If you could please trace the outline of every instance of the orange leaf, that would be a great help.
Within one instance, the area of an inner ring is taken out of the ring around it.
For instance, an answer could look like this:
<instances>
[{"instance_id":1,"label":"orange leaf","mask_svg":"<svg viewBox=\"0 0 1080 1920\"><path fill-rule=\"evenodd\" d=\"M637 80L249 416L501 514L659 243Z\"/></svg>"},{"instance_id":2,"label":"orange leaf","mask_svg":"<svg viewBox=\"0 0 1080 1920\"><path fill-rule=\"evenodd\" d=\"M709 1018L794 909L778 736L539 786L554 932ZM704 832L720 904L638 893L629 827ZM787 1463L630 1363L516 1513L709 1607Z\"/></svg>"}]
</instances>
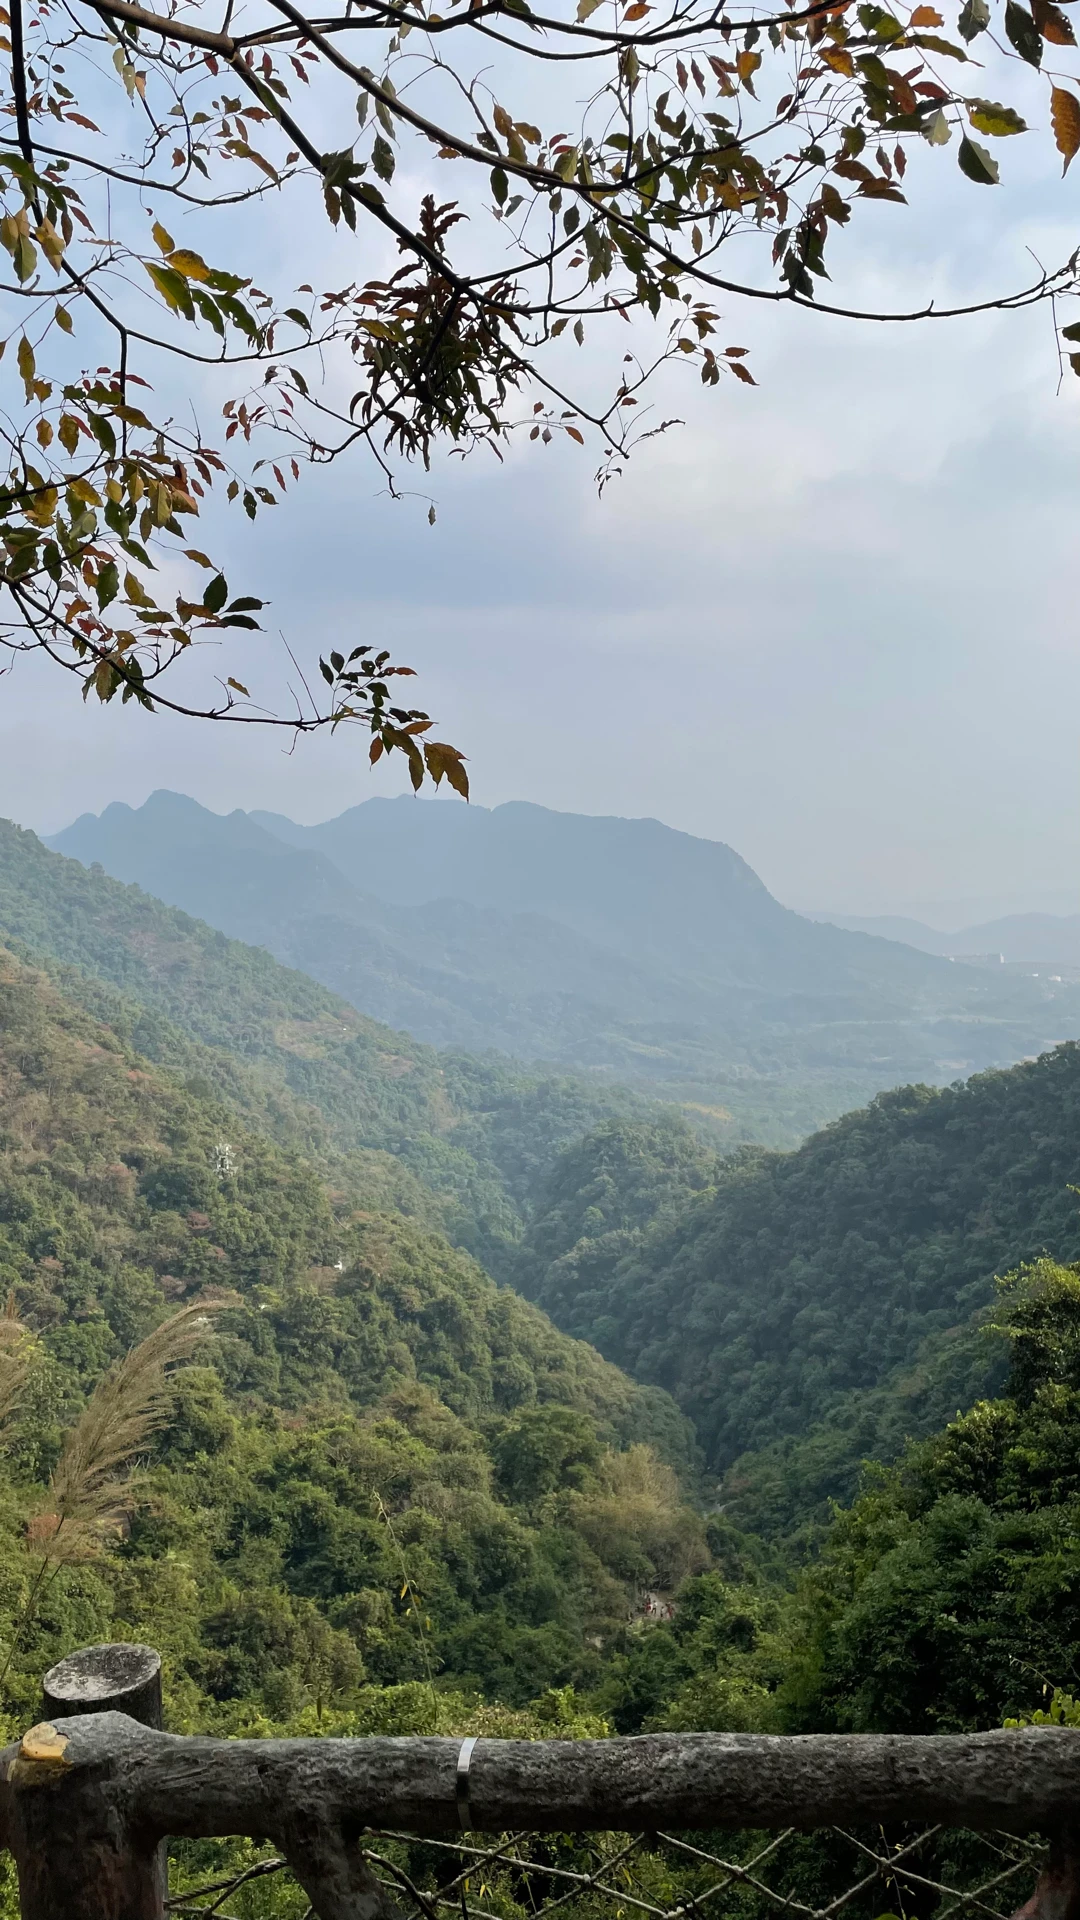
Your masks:
<instances>
[{"instance_id":1,"label":"orange leaf","mask_svg":"<svg viewBox=\"0 0 1080 1920\"><path fill-rule=\"evenodd\" d=\"M855 71L852 55L846 49L833 46L822 46L819 51L822 61L834 71L848 77L853 77Z\"/></svg>"},{"instance_id":2,"label":"orange leaf","mask_svg":"<svg viewBox=\"0 0 1080 1920\"><path fill-rule=\"evenodd\" d=\"M1063 173L1067 172L1072 159L1080 149L1080 102L1069 90L1054 86L1051 95L1051 121L1057 147L1064 157Z\"/></svg>"},{"instance_id":3,"label":"orange leaf","mask_svg":"<svg viewBox=\"0 0 1080 1920\"><path fill-rule=\"evenodd\" d=\"M911 17L910 26L914 28L931 27L939 27L944 25L943 17L931 6L921 5L916 8Z\"/></svg>"},{"instance_id":4,"label":"orange leaf","mask_svg":"<svg viewBox=\"0 0 1080 1920\"><path fill-rule=\"evenodd\" d=\"M1039 31L1048 42L1058 45L1075 46L1076 42L1074 30L1068 18L1052 0L1033 0L1033 14Z\"/></svg>"}]
</instances>

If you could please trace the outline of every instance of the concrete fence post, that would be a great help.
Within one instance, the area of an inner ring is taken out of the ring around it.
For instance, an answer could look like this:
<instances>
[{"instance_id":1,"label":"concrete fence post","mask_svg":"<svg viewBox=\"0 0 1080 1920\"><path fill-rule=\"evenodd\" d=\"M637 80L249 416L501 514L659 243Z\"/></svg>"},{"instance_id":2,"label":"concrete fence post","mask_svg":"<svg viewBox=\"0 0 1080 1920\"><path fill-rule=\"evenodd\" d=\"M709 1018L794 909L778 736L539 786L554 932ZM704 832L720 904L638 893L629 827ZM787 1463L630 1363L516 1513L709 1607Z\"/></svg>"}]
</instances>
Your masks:
<instances>
[{"instance_id":1,"label":"concrete fence post","mask_svg":"<svg viewBox=\"0 0 1080 1920\"><path fill-rule=\"evenodd\" d=\"M74 1717L119 1712L155 1731L162 1728L161 1660L155 1649L142 1645L116 1643L76 1651L51 1669L43 1680L43 1721L24 1736L9 1772L11 1834L8 1843L17 1857L22 1920L146 1920L163 1920L167 1890L167 1846L133 1819L107 1768L79 1769L72 1764L65 1722Z\"/></svg>"}]
</instances>

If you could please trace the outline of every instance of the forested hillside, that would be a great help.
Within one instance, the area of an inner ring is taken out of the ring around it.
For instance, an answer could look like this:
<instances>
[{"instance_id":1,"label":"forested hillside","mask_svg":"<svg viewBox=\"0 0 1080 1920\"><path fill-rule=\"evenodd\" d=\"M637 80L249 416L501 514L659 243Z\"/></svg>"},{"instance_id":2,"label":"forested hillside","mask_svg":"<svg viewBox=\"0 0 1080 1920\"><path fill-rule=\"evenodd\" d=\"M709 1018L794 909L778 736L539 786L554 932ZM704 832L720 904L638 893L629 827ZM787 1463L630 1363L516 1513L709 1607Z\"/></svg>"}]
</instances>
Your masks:
<instances>
[{"instance_id":1,"label":"forested hillside","mask_svg":"<svg viewBox=\"0 0 1080 1920\"><path fill-rule=\"evenodd\" d=\"M142 893L47 850L34 835L0 822L0 938L15 942L33 962L59 964L64 991L122 1030L146 1056L172 1065L245 1106L260 1127L311 1153L380 1152L387 1202L430 1219L500 1274L520 1234L523 1206L557 1150L608 1114L644 1107L642 1097L618 1088L599 1089L577 1076L532 1073L504 1057L443 1054L381 1026L304 974L280 966L265 949L241 944Z\"/></svg>"},{"instance_id":2,"label":"forested hillside","mask_svg":"<svg viewBox=\"0 0 1080 1920\"><path fill-rule=\"evenodd\" d=\"M0 949L0 1277L32 1358L0 1485L0 1708L14 1725L33 1708L40 1671L59 1651L100 1638L149 1638L165 1651L171 1724L231 1731L480 1728L506 1731L989 1725L1036 1708L1048 1683L1066 1714L1080 1590L1073 1497L1080 1286L1074 1272L1044 1263L995 1298L994 1275L1042 1252L1080 1256L1080 1046L941 1091L916 1086L883 1096L786 1154L748 1148L728 1157L678 1115L627 1096L619 1113L577 1079L541 1081L497 1058L444 1057L363 1017L310 979L8 829L0 838L0 922L21 952ZM118 1536L40 1580L49 1481L73 1423L116 1358L185 1302L225 1294L200 1351L172 1386L168 1416L121 1508ZM492 1280L441 1228L480 1247L535 1303ZM704 1483L691 1416L720 1486ZM664 1618L642 1616L647 1593L662 1594ZM861 1480L865 1459L901 1462ZM831 1522L829 1499L855 1499Z\"/></svg>"},{"instance_id":3,"label":"forested hillside","mask_svg":"<svg viewBox=\"0 0 1080 1920\"><path fill-rule=\"evenodd\" d=\"M1068 1044L1036 1061L944 1090L901 1088L831 1126L788 1155L749 1150L721 1164L676 1127L613 1122L562 1152L518 1265L518 1283L567 1329L672 1393L692 1419L713 1471L726 1473L733 1510L788 1528L830 1494L850 1493L861 1457L894 1457L908 1433L928 1431L995 1383L995 1349L975 1331L999 1273L1048 1249L1066 1260L1080 1255L1080 1047Z\"/></svg>"},{"instance_id":4,"label":"forested hillside","mask_svg":"<svg viewBox=\"0 0 1080 1920\"><path fill-rule=\"evenodd\" d=\"M1011 1281L997 1305L991 1278L1021 1245L1077 1246L1071 1181L1080 1152L1080 1048L942 1093L910 1088L829 1129L797 1153L722 1160L673 1115L608 1120L558 1159L519 1262L571 1321L593 1312L610 1348L634 1338L627 1309L668 1336L646 1350L654 1384L638 1385L392 1202L396 1162L374 1150L339 1156L329 1185L302 1151L262 1130L263 1103L283 1136L304 1114L294 1096L230 1057L237 1102L193 1070L193 1041L156 1014L172 1064L154 1064L39 971L0 950L0 1273L30 1358L22 1403L0 1438L0 1710L14 1727L34 1710L40 1671L62 1650L107 1637L149 1639L164 1650L171 1725L229 1731L548 1730L991 1726L1054 1695L1053 1713L1068 1715L1080 1590L1074 1479L1080 1429L1080 1279L1048 1261ZM192 1363L174 1378L166 1418L121 1503L114 1536L49 1568L49 1477L89 1395L121 1354L185 1302L225 1296ZM778 1535L795 1533L828 1482L854 1487L862 1452L903 1454L818 1536L811 1561L735 1526L750 1512ZM666 1373L701 1419L727 1486L700 1511L693 1435L656 1380ZM935 1437L904 1453L910 1410ZM665 1617L642 1618L643 1596L659 1591ZM85 1000L121 997L80 977Z\"/></svg>"},{"instance_id":5,"label":"forested hillside","mask_svg":"<svg viewBox=\"0 0 1080 1920\"><path fill-rule=\"evenodd\" d=\"M52 837L52 846L129 882L310 974L363 1011L437 1045L502 1050L585 1072L597 1083L628 1082L656 1096L711 1109L729 1139L793 1145L812 1128L905 1078L940 1082L1033 1053L1080 1031L1080 986L949 963L908 946L813 922L783 907L732 849L647 820L589 817L515 803L495 808L373 799L332 821L308 828L268 813L216 815L184 795L158 791L138 810L118 802Z\"/></svg>"},{"instance_id":6,"label":"forested hillside","mask_svg":"<svg viewBox=\"0 0 1080 1920\"><path fill-rule=\"evenodd\" d=\"M1080 1726L1080 1673L1076 1653L1080 1616L1080 1271L1045 1259L1008 1277L993 1308L1004 1388L908 1450L895 1468L871 1470L860 1497L828 1526L816 1558L793 1585L778 1579L766 1560L729 1536L716 1568L687 1581L673 1618L622 1650L601 1683L600 1696L623 1731L754 1727L777 1731L950 1732L998 1727L1010 1716Z\"/></svg>"},{"instance_id":7,"label":"forested hillside","mask_svg":"<svg viewBox=\"0 0 1080 1920\"><path fill-rule=\"evenodd\" d=\"M983 1402L909 1453L894 1472L877 1475L851 1511L838 1517L804 1592L799 1651L785 1681L790 1713L799 1723L823 1728L931 1732L1000 1725L1007 1716L1060 1715L1078 1723L1080 1613L1080 1272L1046 1260L1010 1277L995 1315L1007 1333L1012 1356L1006 1390L998 1399Z\"/></svg>"},{"instance_id":8,"label":"forested hillside","mask_svg":"<svg viewBox=\"0 0 1080 1920\"><path fill-rule=\"evenodd\" d=\"M9 1702L30 1704L41 1670L58 1649L97 1638L150 1636L170 1655L172 1697L206 1725L288 1719L308 1704L359 1711L363 1685L424 1682L424 1702L408 1695L403 1708L432 1724L431 1686L519 1704L552 1687L594 1681L642 1586L671 1588L709 1560L702 1524L684 1505L672 1466L691 1467L687 1427L661 1393L638 1387L436 1236L373 1209L364 1190L327 1190L308 1163L250 1131L224 1103L173 1082L12 957L0 952L0 1280L33 1335L30 1387L7 1454L0 1638L8 1648L33 1575L33 1527L24 1541L19 1515L33 1510L66 1430L101 1372L175 1304L224 1288L235 1304L218 1317L201 1366L180 1374L149 1480L130 1506L123 1545L57 1577L4 1682Z\"/></svg>"}]
</instances>

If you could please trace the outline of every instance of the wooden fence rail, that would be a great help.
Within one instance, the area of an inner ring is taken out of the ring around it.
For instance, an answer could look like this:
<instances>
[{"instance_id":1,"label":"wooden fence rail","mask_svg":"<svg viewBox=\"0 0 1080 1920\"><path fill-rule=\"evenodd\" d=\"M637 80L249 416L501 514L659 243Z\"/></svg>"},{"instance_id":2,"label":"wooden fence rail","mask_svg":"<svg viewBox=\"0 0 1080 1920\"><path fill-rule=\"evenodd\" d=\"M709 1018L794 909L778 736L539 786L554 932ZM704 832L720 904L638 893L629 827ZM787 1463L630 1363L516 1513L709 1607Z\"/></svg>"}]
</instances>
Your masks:
<instances>
[{"instance_id":1,"label":"wooden fence rail","mask_svg":"<svg viewBox=\"0 0 1080 1920\"><path fill-rule=\"evenodd\" d=\"M442 1737L238 1740L175 1736L160 1730L160 1667L150 1648L86 1649L45 1678L46 1719L3 1754L0 1766L0 1841L16 1858L23 1920L163 1920L165 1892L163 1843L168 1839L242 1835L269 1841L283 1854L319 1920L393 1920L397 1909L362 1853L364 1830L389 1827L419 1836L473 1833L815 1829L932 1822L968 1830L1042 1834L1050 1844L1050 1859L1023 1914L1030 1920L1080 1920L1080 1885L1072 1834L1080 1835L1080 1730L1048 1728L954 1736L681 1734L605 1740L462 1740Z\"/></svg>"}]
</instances>

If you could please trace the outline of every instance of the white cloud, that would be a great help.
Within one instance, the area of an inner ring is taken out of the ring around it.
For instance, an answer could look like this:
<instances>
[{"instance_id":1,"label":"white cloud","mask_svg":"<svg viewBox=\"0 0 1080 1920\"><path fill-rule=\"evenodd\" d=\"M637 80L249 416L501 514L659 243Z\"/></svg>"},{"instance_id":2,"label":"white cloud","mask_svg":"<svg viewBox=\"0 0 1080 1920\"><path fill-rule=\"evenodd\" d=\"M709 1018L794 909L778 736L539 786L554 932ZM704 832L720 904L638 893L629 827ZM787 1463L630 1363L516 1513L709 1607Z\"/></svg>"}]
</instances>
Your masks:
<instances>
[{"instance_id":1,"label":"white cloud","mask_svg":"<svg viewBox=\"0 0 1080 1920\"><path fill-rule=\"evenodd\" d=\"M269 635L239 642L227 669L270 694L284 691L289 665L274 635L280 623L307 663L329 644L381 637L422 670L421 695L470 756L479 800L525 797L568 809L647 814L732 842L793 903L872 911L952 899L986 912L1071 898L1080 850L1076 741L1080 686L1075 557L1080 447L1080 384L1069 373L1061 398L1047 312L905 327L862 326L728 301L723 340L748 345L759 388L706 393L690 378L661 382L656 408L688 423L642 448L624 477L597 501L590 458L569 446L515 450L502 468L484 454L409 481L439 502L433 531L417 502L390 503L369 466L331 468L252 529L230 519L218 541L237 591L267 583L274 602ZM214 807L269 805L311 820L402 782L393 771L368 775L359 737L300 743L291 757L270 737L88 709L32 666L0 684L0 809L47 829L118 796L136 802L157 784L189 790ZM1021 141L1002 144L1006 185L992 193L963 181L951 154L916 156L911 210L868 208L841 243L830 298L853 304L949 303L1021 283L1033 270L1026 247L1055 264L1074 245L1075 183L1059 181L1052 153ZM294 253L294 231L271 217L250 230L259 257ZM326 259L328 231L308 232L294 278ZM187 669L192 683L221 669L209 653ZM580 361L588 381L600 378L597 346ZM1031 117L1045 116L1045 98L1033 82Z\"/></svg>"}]
</instances>

